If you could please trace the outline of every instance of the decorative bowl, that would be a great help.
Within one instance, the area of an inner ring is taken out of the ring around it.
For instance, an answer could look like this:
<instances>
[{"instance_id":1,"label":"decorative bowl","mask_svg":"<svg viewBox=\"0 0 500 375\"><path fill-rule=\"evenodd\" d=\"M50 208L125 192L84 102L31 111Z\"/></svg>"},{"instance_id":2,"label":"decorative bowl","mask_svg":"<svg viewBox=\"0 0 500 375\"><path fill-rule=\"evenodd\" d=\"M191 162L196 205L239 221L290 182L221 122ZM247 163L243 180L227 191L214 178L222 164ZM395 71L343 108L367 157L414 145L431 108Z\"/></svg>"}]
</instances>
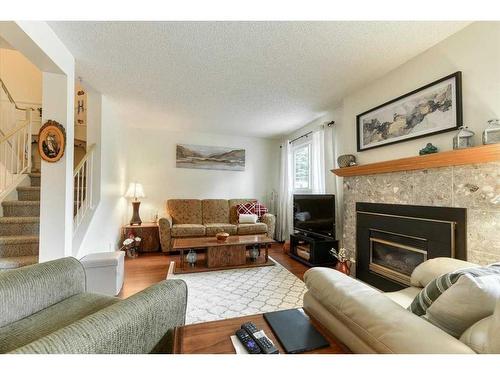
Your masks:
<instances>
[{"instance_id":1,"label":"decorative bowl","mask_svg":"<svg viewBox=\"0 0 500 375\"><path fill-rule=\"evenodd\" d=\"M226 241L229 236L229 233L224 232L220 232L216 234L216 238L217 240L222 242Z\"/></svg>"}]
</instances>

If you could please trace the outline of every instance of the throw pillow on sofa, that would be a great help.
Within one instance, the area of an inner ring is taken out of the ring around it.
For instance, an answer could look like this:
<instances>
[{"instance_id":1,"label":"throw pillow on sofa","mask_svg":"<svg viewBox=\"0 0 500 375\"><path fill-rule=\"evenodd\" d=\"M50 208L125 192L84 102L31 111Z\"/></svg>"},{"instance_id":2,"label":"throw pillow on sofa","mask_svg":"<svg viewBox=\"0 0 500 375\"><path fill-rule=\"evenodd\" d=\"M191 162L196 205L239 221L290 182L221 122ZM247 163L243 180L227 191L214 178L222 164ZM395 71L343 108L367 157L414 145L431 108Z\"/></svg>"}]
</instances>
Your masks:
<instances>
[{"instance_id":1,"label":"throw pillow on sofa","mask_svg":"<svg viewBox=\"0 0 500 375\"><path fill-rule=\"evenodd\" d=\"M264 205L259 202L248 202L246 203L237 205L237 209L238 217L243 214L252 214L257 215L258 219L261 220L261 218L264 214L268 212L268 210Z\"/></svg>"},{"instance_id":2,"label":"throw pillow on sofa","mask_svg":"<svg viewBox=\"0 0 500 375\"><path fill-rule=\"evenodd\" d=\"M415 298L408 310L422 317L451 335L458 338L468 328L480 320L493 313L496 300L500 299L500 268L497 264L489 267L478 267L459 270L442 275L429 283Z\"/></svg>"},{"instance_id":3,"label":"throw pillow on sofa","mask_svg":"<svg viewBox=\"0 0 500 375\"><path fill-rule=\"evenodd\" d=\"M259 217L255 214L240 214L239 217L239 223L242 224L254 224L257 222L258 218Z\"/></svg>"}]
</instances>

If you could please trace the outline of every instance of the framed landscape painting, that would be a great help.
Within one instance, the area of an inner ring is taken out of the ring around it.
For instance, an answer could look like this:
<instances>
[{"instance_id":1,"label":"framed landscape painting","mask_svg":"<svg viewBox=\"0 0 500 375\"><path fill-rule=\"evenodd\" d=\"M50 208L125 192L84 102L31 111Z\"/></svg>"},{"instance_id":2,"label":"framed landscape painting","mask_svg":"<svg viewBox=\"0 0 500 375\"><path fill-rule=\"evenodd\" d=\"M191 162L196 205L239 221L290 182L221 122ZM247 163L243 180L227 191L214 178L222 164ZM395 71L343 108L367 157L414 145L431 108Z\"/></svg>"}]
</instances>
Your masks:
<instances>
[{"instance_id":1,"label":"framed landscape painting","mask_svg":"<svg viewBox=\"0 0 500 375\"><path fill-rule=\"evenodd\" d=\"M357 116L357 151L362 151L409 140L458 129L462 124L461 71L452 74L367 111Z\"/></svg>"},{"instance_id":2,"label":"framed landscape painting","mask_svg":"<svg viewBox=\"0 0 500 375\"><path fill-rule=\"evenodd\" d=\"M182 168L205 169L213 169L237 171L245 171L245 150L241 149L224 147L204 146L196 145L178 144L176 151L176 168Z\"/></svg>"}]
</instances>

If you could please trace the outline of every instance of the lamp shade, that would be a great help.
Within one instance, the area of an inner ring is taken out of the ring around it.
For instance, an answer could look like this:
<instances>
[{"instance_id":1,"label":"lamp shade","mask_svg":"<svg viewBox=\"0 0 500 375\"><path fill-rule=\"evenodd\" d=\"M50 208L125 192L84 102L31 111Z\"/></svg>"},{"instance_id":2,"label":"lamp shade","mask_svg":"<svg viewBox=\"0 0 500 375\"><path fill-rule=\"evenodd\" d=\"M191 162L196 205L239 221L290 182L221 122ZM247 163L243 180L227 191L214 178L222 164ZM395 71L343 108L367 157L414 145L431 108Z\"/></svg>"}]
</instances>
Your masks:
<instances>
[{"instance_id":1,"label":"lamp shade","mask_svg":"<svg viewBox=\"0 0 500 375\"><path fill-rule=\"evenodd\" d=\"M142 184L138 183L130 183L126 193L125 196L127 198L134 198L134 199L146 197L145 196L144 190Z\"/></svg>"}]
</instances>

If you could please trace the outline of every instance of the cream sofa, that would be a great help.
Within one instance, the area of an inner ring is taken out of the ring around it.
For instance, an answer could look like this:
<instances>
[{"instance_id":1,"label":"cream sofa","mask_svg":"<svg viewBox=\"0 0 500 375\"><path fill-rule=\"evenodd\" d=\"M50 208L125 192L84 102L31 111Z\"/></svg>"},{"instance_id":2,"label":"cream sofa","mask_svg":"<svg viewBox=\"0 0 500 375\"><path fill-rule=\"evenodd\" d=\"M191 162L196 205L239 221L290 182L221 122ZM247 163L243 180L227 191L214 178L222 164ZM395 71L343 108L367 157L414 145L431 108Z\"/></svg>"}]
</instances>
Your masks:
<instances>
[{"instance_id":1,"label":"cream sofa","mask_svg":"<svg viewBox=\"0 0 500 375\"><path fill-rule=\"evenodd\" d=\"M384 293L360 281L332 269L319 267L308 270L303 277L308 289L304 297L304 308L328 330L355 353L392 353L396 354L411 353L473 353L485 350L490 353L500 353L500 301L498 301L493 316L488 317L475 324L465 332L459 340L406 309L424 286L438 276L452 271L477 265L451 258L437 258L432 260L431 267L427 267L425 273L418 273L418 267L411 276L413 286L397 292Z\"/></svg>"},{"instance_id":2,"label":"cream sofa","mask_svg":"<svg viewBox=\"0 0 500 375\"><path fill-rule=\"evenodd\" d=\"M187 237L213 237L218 233L223 231L233 235L265 234L273 239L275 230L275 217L271 214L263 214L261 221L254 224L238 224L237 205L257 200L253 199L206 199L202 200L196 199L172 199L167 201L167 215L159 220L160 240L163 253L172 251L173 240L176 238Z\"/></svg>"}]
</instances>

